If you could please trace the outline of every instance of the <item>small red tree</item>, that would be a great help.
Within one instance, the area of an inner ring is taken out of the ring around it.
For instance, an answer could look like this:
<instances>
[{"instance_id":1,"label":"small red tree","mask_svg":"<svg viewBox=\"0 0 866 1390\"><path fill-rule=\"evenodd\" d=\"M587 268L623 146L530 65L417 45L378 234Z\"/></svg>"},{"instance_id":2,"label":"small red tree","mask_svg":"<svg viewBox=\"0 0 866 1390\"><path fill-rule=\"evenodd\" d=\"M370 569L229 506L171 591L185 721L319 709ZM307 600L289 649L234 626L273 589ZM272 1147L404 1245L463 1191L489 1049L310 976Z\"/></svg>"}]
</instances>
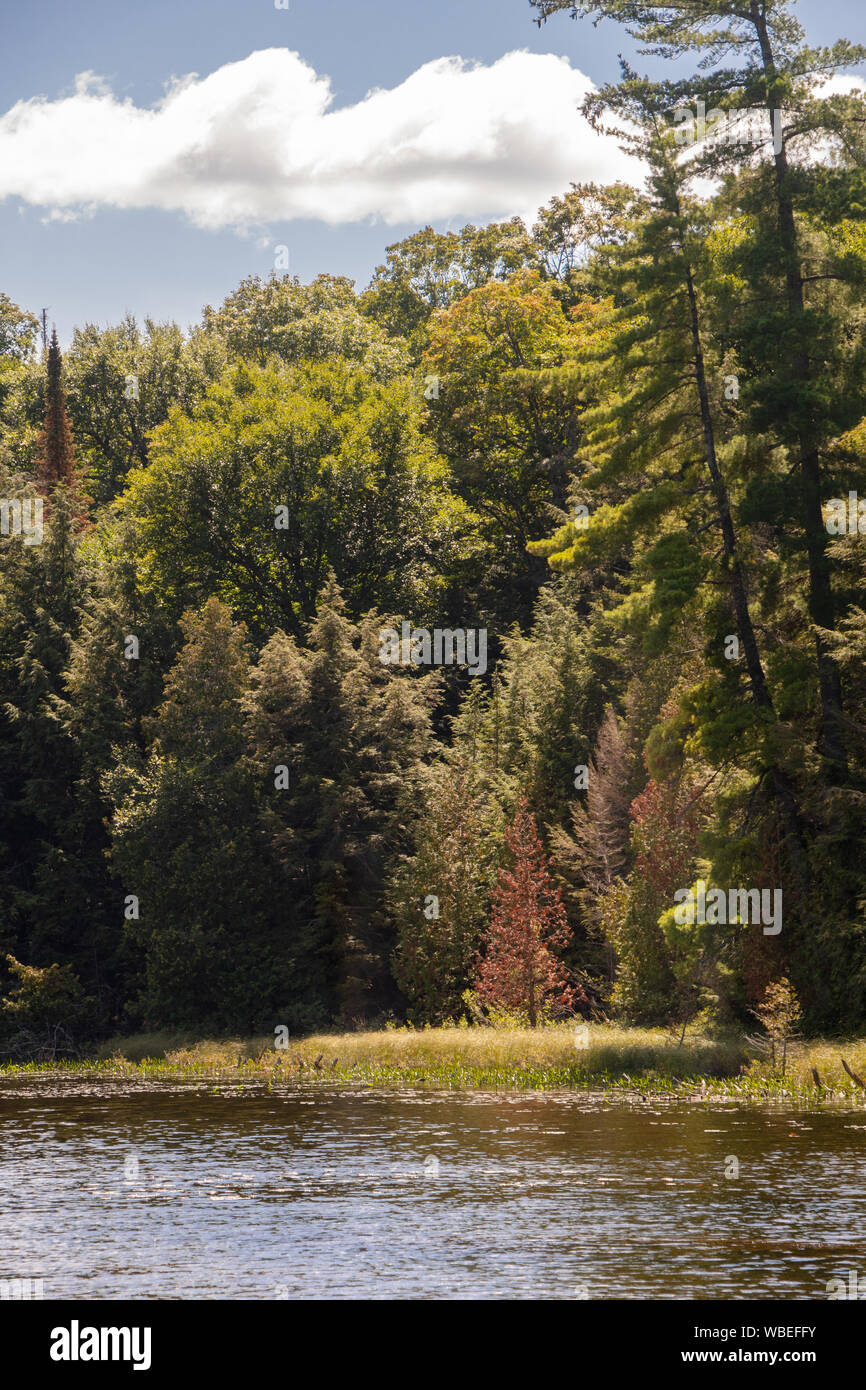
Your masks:
<instances>
[{"instance_id":1,"label":"small red tree","mask_svg":"<svg viewBox=\"0 0 866 1390\"><path fill-rule=\"evenodd\" d=\"M62 381L62 359L55 330L53 330L46 361L46 388L44 425L36 442L35 457L37 474L41 488L50 493L59 482L70 484L74 481L74 449Z\"/></svg>"},{"instance_id":2,"label":"small red tree","mask_svg":"<svg viewBox=\"0 0 866 1390\"><path fill-rule=\"evenodd\" d=\"M524 796L506 833L506 841L514 862L512 870L500 869L492 897L493 911L484 951L476 956L476 989L479 1000L527 1011L532 1028L537 1026L539 1014L546 1005L565 1010L573 1007L574 991L568 984L566 966L552 954L550 947L561 949L568 943L570 933L560 891L550 876L534 818Z\"/></svg>"}]
</instances>

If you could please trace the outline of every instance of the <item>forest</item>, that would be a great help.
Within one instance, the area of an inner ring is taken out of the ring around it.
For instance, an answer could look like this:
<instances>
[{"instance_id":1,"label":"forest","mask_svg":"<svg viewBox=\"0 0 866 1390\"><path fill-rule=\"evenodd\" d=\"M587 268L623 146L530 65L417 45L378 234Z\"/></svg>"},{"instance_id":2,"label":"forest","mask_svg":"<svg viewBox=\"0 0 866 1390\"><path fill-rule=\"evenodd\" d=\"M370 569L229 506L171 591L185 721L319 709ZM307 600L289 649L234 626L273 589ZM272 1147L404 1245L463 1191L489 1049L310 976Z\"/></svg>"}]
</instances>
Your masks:
<instances>
[{"instance_id":1,"label":"forest","mask_svg":"<svg viewBox=\"0 0 866 1390\"><path fill-rule=\"evenodd\" d=\"M341 276L251 275L191 327L148 319L79 326L63 352L35 306L0 298L0 1054L21 1057L142 1029L183 1029L204 1036L522 1018L531 1025L565 1017L687 1029L742 1025L771 990L790 989L810 1034L851 1035L866 1024L866 103L843 79L866 52L847 40L815 49L785 7L705 0L691 28L671 9L616 0L535 0L539 23L596 13L622 22L673 75L651 80L629 67L586 99L586 116L645 163L646 185L575 184L524 220L439 232L428 226L389 247L366 289Z\"/></svg>"}]
</instances>

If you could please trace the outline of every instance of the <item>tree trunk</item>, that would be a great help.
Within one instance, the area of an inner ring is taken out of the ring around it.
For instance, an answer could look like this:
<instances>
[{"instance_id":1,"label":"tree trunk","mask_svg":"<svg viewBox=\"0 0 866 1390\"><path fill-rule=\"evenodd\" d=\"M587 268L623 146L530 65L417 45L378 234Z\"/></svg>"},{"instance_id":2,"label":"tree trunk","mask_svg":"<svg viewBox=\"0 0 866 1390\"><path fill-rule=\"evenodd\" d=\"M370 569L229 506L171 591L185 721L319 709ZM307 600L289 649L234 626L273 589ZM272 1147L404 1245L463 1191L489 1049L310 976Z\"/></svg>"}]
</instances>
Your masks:
<instances>
[{"instance_id":1,"label":"tree trunk","mask_svg":"<svg viewBox=\"0 0 866 1390\"><path fill-rule=\"evenodd\" d=\"M692 345L707 465L716 499L717 514L731 586L731 590L738 628L742 640L753 700L758 708L767 711L775 720L776 714L767 685L750 611L744 573L740 562L727 487L718 462L715 440L715 429L711 409L700 329L699 310L691 265L683 254L689 308ZM792 863L802 880L806 873L806 859L796 802L790 782L783 770L775 765L769 769L774 796L780 808ZM681 215L678 199L676 205L677 217Z\"/></svg>"},{"instance_id":2,"label":"tree trunk","mask_svg":"<svg viewBox=\"0 0 866 1390\"><path fill-rule=\"evenodd\" d=\"M827 552L827 536L821 505L821 470L817 439L807 427L799 426L797 434L803 490L803 521L808 560L809 578L808 606L811 619L816 626L831 630L835 623L834 600ZM793 205L790 193L790 175L784 138L774 144L774 169L779 236L785 263L786 303L792 319L802 322L804 311L803 276L800 262ZM848 772L845 745L842 729L842 695L839 668L819 633L815 638L821 708L819 749L830 765L835 778L845 778ZM778 74L770 41L764 9L756 0L750 0L750 17L758 39L767 86L766 109L773 129ZM811 375L807 352L798 349L790 363L793 379L805 388L810 385Z\"/></svg>"}]
</instances>

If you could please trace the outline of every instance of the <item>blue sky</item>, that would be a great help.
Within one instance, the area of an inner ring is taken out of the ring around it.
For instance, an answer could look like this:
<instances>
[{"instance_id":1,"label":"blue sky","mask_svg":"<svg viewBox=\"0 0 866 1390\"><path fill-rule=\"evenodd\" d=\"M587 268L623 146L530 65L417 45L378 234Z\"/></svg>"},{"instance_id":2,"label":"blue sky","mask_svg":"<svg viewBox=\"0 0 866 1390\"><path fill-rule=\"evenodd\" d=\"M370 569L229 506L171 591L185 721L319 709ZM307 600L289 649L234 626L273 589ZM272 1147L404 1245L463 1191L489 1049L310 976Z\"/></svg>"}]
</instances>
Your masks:
<instances>
[{"instance_id":1,"label":"blue sky","mask_svg":"<svg viewBox=\"0 0 866 1390\"><path fill-rule=\"evenodd\" d=\"M532 209L575 178L626 175L616 147L597 148L573 112L584 85L616 77L618 51L635 56L624 30L558 16L539 31L527 0L292 0L286 11L267 0L55 0L0 0L5 60L0 71L0 289L36 312L45 304L64 342L76 323L116 321L125 311L193 322L206 302L217 304L245 274L270 272L277 244L289 246L291 272L307 280L322 271L348 274L364 285L389 244L429 221L441 228ZM797 10L812 42L866 38L863 0L801 0ZM169 83L197 73L197 78L166 96ZM426 67L446 58L464 63ZM76 76L92 74L76 91Z\"/></svg>"}]
</instances>

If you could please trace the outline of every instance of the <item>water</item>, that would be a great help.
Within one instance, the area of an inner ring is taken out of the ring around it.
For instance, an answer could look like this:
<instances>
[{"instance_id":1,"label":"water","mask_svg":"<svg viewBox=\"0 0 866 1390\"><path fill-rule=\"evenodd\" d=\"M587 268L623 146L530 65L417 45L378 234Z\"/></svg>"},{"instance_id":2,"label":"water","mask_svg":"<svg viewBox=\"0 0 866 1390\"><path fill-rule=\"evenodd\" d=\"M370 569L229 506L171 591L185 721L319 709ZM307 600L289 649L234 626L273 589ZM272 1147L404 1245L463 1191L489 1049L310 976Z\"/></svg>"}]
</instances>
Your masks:
<instances>
[{"instance_id":1,"label":"water","mask_svg":"<svg viewBox=\"0 0 866 1390\"><path fill-rule=\"evenodd\" d=\"M452 1093L189 1085L5 1079L0 1084L0 1278L43 1278L44 1298L527 1298L574 1299L827 1298L827 1281L856 1274L866 1295L866 1109L741 1108L728 1103L615 1101L583 1093Z\"/></svg>"}]
</instances>

